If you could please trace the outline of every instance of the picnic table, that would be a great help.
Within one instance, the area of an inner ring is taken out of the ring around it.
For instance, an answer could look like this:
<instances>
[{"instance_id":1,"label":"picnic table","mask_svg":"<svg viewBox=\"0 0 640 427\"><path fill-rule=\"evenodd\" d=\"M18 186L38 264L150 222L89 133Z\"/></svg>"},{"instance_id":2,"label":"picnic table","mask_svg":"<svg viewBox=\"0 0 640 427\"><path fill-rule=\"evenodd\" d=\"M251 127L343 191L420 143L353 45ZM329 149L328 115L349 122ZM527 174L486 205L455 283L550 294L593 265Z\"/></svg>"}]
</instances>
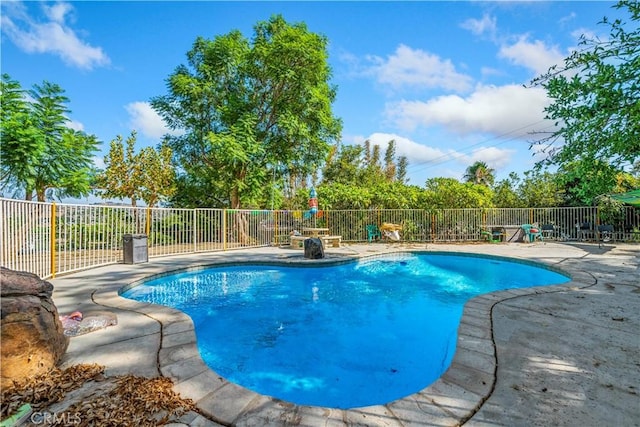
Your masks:
<instances>
[{"instance_id":1,"label":"picnic table","mask_svg":"<svg viewBox=\"0 0 640 427\"><path fill-rule=\"evenodd\" d=\"M329 235L329 228L311 227L305 227L302 229L303 235L294 235L290 236L290 243L293 248L300 249L304 248L304 240L312 237L321 239L323 244L325 247L329 244L334 247L340 247L341 241L342 236L338 235Z\"/></svg>"},{"instance_id":2,"label":"picnic table","mask_svg":"<svg viewBox=\"0 0 640 427\"><path fill-rule=\"evenodd\" d=\"M317 228L305 227L302 229L303 235L309 235L312 237L318 237L321 235L325 235L329 233L329 228Z\"/></svg>"}]
</instances>

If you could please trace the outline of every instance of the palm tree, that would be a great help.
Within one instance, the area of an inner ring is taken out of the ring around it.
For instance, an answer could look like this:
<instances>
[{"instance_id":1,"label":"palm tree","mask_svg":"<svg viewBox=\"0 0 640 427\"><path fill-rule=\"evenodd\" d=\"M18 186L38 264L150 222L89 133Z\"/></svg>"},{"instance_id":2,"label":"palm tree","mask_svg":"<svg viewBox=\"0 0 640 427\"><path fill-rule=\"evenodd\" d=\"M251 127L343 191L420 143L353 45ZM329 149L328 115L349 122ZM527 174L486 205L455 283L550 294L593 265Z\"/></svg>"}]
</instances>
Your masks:
<instances>
[{"instance_id":1,"label":"palm tree","mask_svg":"<svg viewBox=\"0 0 640 427\"><path fill-rule=\"evenodd\" d=\"M489 186L493 185L494 181L494 176L495 170L491 168L484 162L480 161L476 161L466 169L464 177L465 182L470 182L482 185Z\"/></svg>"}]
</instances>

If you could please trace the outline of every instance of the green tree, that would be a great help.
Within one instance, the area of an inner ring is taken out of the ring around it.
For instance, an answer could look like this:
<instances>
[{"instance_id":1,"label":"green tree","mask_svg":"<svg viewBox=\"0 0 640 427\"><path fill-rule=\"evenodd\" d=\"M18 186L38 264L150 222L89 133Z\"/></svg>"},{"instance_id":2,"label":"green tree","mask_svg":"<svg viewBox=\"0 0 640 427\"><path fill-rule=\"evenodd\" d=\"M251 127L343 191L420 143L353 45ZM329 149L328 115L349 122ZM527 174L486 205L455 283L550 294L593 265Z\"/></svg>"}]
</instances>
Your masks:
<instances>
[{"instance_id":1,"label":"green tree","mask_svg":"<svg viewBox=\"0 0 640 427\"><path fill-rule=\"evenodd\" d=\"M388 144L385 152L384 161L384 176L388 182L392 182L396 179L397 167L395 163L395 152L396 154L395 145L395 140L391 140Z\"/></svg>"},{"instance_id":2,"label":"green tree","mask_svg":"<svg viewBox=\"0 0 640 427\"><path fill-rule=\"evenodd\" d=\"M327 162L323 171L323 183L328 184L336 183L349 184L358 182L361 178L364 162L363 163L364 147L359 145L341 145L336 150L336 154L331 157Z\"/></svg>"},{"instance_id":3,"label":"green tree","mask_svg":"<svg viewBox=\"0 0 640 427\"><path fill-rule=\"evenodd\" d=\"M104 160L105 166L105 170L97 176L96 182L99 189L98 192L102 197L108 198L129 199L132 206L137 206L137 201L140 197L139 190L141 183L140 169L136 167L135 145L136 139L136 134L134 130L124 144L122 138L119 134L110 144L110 149Z\"/></svg>"},{"instance_id":4,"label":"green tree","mask_svg":"<svg viewBox=\"0 0 640 427\"><path fill-rule=\"evenodd\" d=\"M363 178L367 183L371 184L376 183L384 179L384 174L383 169L380 162L380 146L376 144L371 147L371 154L367 163L365 173Z\"/></svg>"},{"instance_id":5,"label":"green tree","mask_svg":"<svg viewBox=\"0 0 640 427\"><path fill-rule=\"evenodd\" d=\"M422 200L426 207L433 209L487 208L493 207L492 196L493 198L492 190L486 186L468 182L462 183L455 179L451 178L433 178L426 181L425 186L426 191Z\"/></svg>"},{"instance_id":6,"label":"green tree","mask_svg":"<svg viewBox=\"0 0 640 427\"><path fill-rule=\"evenodd\" d=\"M363 145L339 145L333 154L329 156L323 170L323 184L330 184L336 182L347 184L357 183L357 185L372 187L382 183L400 182L404 184L406 180L407 161L406 157L395 158L395 141L390 141L385 152L384 165L380 164L380 145L372 145L368 139Z\"/></svg>"},{"instance_id":7,"label":"green tree","mask_svg":"<svg viewBox=\"0 0 640 427\"><path fill-rule=\"evenodd\" d=\"M561 205L564 197L564 188L558 185L557 176L549 172L542 172L534 170L524 172L524 176L517 190L519 199L523 203L524 207L552 207Z\"/></svg>"},{"instance_id":8,"label":"green tree","mask_svg":"<svg viewBox=\"0 0 640 427\"><path fill-rule=\"evenodd\" d=\"M396 178L397 181L402 183L406 183L408 179L407 176L408 160L406 156L400 156L397 163Z\"/></svg>"},{"instance_id":9,"label":"green tree","mask_svg":"<svg viewBox=\"0 0 640 427\"><path fill-rule=\"evenodd\" d=\"M166 144L162 144L158 151L152 147L145 147L136 154L135 149L137 133L133 130L125 143L119 134L110 144L110 149L104 160L107 168L97 176L96 181L101 195L108 198L129 199L133 207L137 206L137 200L143 200L148 206L153 207L160 201L165 200L172 196L176 190L174 169L171 163L172 151Z\"/></svg>"},{"instance_id":10,"label":"green tree","mask_svg":"<svg viewBox=\"0 0 640 427\"><path fill-rule=\"evenodd\" d=\"M496 183L493 188L494 193L493 200L494 206L498 208L518 208L527 207L525 203L520 198L518 194L518 187L520 179L516 172L511 172L507 178Z\"/></svg>"},{"instance_id":11,"label":"green tree","mask_svg":"<svg viewBox=\"0 0 640 427\"><path fill-rule=\"evenodd\" d=\"M185 175L202 186L198 191L202 194L223 193L219 200L227 200L233 209L267 198L263 193L273 191L271 183L274 169L279 176L292 176L291 183L301 182L319 168L326 158L332 144L341 133L341 122L333 116L331 108L337 90L328 83L332 72L328 65L327 38L310 32L304 24L289 24L280 16L273 16L270 20L256 24L252 40L247 40L237 30L210 40L198 37L187 55L188 65L180 65L167 80L169 94L151 99L151 104L171 128L184 130L182 135L169 137L169 142Z\"/></svg>"},{"instance_id":12,"label":"green tree","mask_svg":"<svg viewBox=\"0 0 640 427\"><path fill-rule=\"evenodd\" d=\"M589 206L593 204L595 198L600 195L609 193L614 191L616 187L617 177L620 172L618 168L603 161L591 161L579 159L562 165L557 172L557 183L559 187L563 189L564 199L563 204L566 206Z\"/></svg>"},{"instance_id":13,"label":"green tree","mask_svg":"<svg viewBox=\"0 0 640 427\"><path fill-rule=\"evenodd\" d=\"M26 101L19 84L4 73L2 80L2 178L3 184L24 189L26 199L30 200L35 192L38 201L45 201L48 190L55 190L58 196L80 197L89 194L95 169L93 165L93 155L97 150L100 143L96 137L67 127L69 110L66 105L69 101L61 87L46 81L41 85L36 85L28 92L32 101Z\"/></svg>"},{"instance_id":14,"label":"green tree","mask_svg":"<svg viewBox=\"0 0 640 427\"><path fill-rule=\"evenodd\" d=\"M35 163L45 151L45 147L34 121L30 109L30 105L25 98L26 94L19 82L13 80L6 72L2 77L0 89L0 139L0 180L3 191L8 190L13 194L28 187L34 188ZM26 199L31 199L29 194Z\"/></svg>"},{"instance_id":15,"label":"green tree","mask_svg":"<svg viewBox=\"0 0 640 427\"><path fill-rule=\"evenodd\" d=\"M485 162L481 161L477 161L470 166L465 170L464 180L468 182L481 185L490 186L494 184L494 179L495 170L489 167Z\"/></svg>"},{"instance_id":16,"label":"green tree","mask_svg":"<svg viewBox=\"0 0 640 427\"><path fill-rule=\"evenodd\" d=\"M176 192L175 177L175 170L172 164L172 150L166 143L162 143L157 151L154 147L145 147L139 152L137 165L141 170L141 177L142 185L140 191L140 197L150 207L156 206L159 202L167 200Z\"/></svg>"},{"instance_id":17,"label":"green tree","mask_svg":"<svg viewBox=\"0 0 640 427\"><path fill-rule=\"evenodd\" d=\"M601 23L609 28L609 37L603 38L582 35L579 48L566 58L562 66L554 66L546 73L532 81L532 85L544 87L552 102L545 110L547 118L556 124L557 130L532 142L544 146L548 156L540 165L566 165L578 160L581 176L596 175L604 163L618 169L636 162L640 154L640 64L640 29L637 24L640 19L640 3L631 0L618 2L614 7L618 9L626 9L629 13L629 23L619 19L611 21L605 17ZM581 197L583 201L592 197Z\"/></svg>"}]
</instances>

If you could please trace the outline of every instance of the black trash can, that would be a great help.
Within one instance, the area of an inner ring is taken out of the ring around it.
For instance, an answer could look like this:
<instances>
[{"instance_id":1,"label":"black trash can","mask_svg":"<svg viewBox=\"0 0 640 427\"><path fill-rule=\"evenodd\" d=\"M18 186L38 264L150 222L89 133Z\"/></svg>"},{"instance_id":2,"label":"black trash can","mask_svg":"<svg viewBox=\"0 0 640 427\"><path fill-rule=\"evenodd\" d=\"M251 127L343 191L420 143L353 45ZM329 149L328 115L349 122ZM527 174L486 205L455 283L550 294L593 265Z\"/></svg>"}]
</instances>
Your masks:
<instances>
[{"instance_id":1,"label":"black trash can","mask_svg":"<svg viewBox=\"0 0 640 427\"><path fill-rule=\"evenodd\" d=\"M130 264L148 262L148 256L147 235L143 234L125 234L123 237L123 256L125 264Z\"/></svg>"}]
</instances>

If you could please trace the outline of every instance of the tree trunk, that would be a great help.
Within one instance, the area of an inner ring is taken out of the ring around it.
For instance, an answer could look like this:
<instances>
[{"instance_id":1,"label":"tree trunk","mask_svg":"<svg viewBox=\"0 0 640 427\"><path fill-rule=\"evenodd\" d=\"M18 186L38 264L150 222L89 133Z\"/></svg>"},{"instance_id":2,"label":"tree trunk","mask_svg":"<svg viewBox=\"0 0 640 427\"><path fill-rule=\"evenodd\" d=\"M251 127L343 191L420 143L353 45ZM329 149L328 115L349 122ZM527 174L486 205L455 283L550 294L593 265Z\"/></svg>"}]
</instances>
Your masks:
<instances>
[{"instance_id":1,"label":"tree trunk","mask_svg":"<svg viewBox=\"0 0 640 427\"><path fill-rule=\"evenodd\" d=\"M233 225L232 225L235 229L237 238L237 242L241 244L246 246L251 244L251 240L248 231L248 221L244 212L238 212L233 215L235 220ZM240 203L239 192L237 186L234 186L231 191L231 209L240 209Z\"/></svg>"},{"instance_id":2,"label":"tree trunk","mask_svg":"<svg viewBox=\"0 0 640 427\"><path fill-rule=\"evenodd\" d=\"M230 199L231 205L231 209L240 209L240 203L239 194L237 186L234 186L231 191L231 195Z\"/></svg>"}]
</instances>

